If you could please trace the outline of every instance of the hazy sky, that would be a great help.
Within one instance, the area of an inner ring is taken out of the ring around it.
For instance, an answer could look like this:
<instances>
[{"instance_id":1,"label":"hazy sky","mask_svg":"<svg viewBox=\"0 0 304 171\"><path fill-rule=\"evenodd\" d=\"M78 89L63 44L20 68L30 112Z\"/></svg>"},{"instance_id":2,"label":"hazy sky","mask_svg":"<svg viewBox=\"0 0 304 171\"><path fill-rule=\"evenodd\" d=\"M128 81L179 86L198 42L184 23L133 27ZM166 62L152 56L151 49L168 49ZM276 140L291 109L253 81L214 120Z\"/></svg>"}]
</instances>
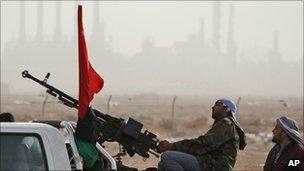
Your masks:
<instances>
[{"instance_id":1,"label":"hazy sky","mask_svg":"<svg viewBox=\"0 0 304 171\"><path fill-rule=\"evenodd\" d=\"M142 39L149 36L153 36L157 46L170 46L176 41L186 40L188 35L192 33L197 33L199 29L199 19L204 17L205 23L205 37L210 40L212 37L212 26L213 2L199 1L180 1L148 2L150 1L134 2L123 1L117 2L104 1L99 3L100 7L100 20L106 24L106 37L112 35L114 39L114 50L130 56L137 52L141 49L141 45ZM235 40L240 50L252 49L255 46L272 47L273 37L274 30L280 34L279 50L283 53L283 59L287 61L296 61L303 57L303 1L270 1L266 2L262 1L254 1L236 2L223 1L221 4L221 39L222 49L225 50L226 36L230 4L234 4L234 20ZM6 42L16 39L19 25L19 1L1 1L1 51L3 51ZM64 36L69 38L73 32L73 27L75 23L76 11L75 4L83 4L84 25L87 37L88 38L92 31L92 15L94 2L67 2L62 2L62 28ZM54 31L55 23L55 2L49 1L44 3L44 29L46 37L51 38ZM26 30L29 39L35 36L37 16L36 10L37 2L33 1L31 2L25 2L26 10Z\"/></svg>"}]
</instances>

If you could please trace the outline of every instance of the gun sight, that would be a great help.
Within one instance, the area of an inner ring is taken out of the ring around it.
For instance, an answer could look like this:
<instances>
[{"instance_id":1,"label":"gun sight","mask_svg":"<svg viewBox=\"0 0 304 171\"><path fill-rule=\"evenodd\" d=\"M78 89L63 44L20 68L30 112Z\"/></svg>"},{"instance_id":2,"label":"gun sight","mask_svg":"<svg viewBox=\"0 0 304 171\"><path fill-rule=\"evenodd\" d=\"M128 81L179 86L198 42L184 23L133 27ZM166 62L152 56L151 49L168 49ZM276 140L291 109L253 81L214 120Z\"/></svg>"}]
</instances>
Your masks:
<instances>
[{"instance_id":1,"label":"gun sight","mask_svg":"<svg viewBox=\"0 0 304 171\"><path fill-rule=\"evenodd\" d=\"M44 79L43 82L46 83L50 75L50 73L47 73L47 74Z\"/></svg>"}]
</instances>

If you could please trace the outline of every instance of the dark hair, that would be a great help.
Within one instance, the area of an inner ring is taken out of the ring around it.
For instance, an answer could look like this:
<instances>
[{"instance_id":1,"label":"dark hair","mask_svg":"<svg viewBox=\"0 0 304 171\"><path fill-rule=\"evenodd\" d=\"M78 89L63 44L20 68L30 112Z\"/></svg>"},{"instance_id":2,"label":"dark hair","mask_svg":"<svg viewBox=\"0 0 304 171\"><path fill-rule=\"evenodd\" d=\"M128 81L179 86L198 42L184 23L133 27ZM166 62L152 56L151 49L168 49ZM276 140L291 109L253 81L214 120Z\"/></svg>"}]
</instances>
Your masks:
<instances>
[{"instance_id":1,"label":"dark hair","mask_svg":"<svg viewBox=\"0 0 304 171\"><path fill-rule=\"evenodd\" d=\"M11 113L7 112L3 112L5 113L1 113L0 116L0 122L14 122L15 121L14 117Z\"/></svg>"}]
</instances>

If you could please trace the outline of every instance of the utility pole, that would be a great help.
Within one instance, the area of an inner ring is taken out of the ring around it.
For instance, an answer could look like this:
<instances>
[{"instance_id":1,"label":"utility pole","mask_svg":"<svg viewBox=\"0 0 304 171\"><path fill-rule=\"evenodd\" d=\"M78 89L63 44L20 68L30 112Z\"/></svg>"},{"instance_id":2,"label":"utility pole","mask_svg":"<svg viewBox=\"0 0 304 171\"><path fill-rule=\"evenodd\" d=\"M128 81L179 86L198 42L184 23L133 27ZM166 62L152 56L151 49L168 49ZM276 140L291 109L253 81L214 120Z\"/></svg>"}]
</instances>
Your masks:
<instances>
[{"instance_id":1,"label":"utility pole","mask_svg":"<svg viewBox=\"0 0 304 171\"><path fill-rule=\"evenodd\" d=\"M44 119L44 118L45 114L44 116L45 111L45 107L48 97L49 94L47 92L46 95L42 105L42 119Z\"/></svg>"},{"instance_id":2,"label":"utility pole","mask_svg":"<svg viewBox=\"0 0 304 171\"><path fill-rule=\"evenodd\" d=\"M107 102L107 114L109 114L110 110L110 104L112 96L113 95L110 95Z\"/></svg>"},{"instance_id":3,"label":"utility pole","mask_svg":"<svg viewBox=\"0 0 304 171\"><path fill-rule=\"evenodd\" d=\"M177 96L174 96L172 103L171 117L171 125L173 129L174 125L174 114L175 110L174 112L175 107L175 103L177 98Z\"/></svg>"}]
</instances>

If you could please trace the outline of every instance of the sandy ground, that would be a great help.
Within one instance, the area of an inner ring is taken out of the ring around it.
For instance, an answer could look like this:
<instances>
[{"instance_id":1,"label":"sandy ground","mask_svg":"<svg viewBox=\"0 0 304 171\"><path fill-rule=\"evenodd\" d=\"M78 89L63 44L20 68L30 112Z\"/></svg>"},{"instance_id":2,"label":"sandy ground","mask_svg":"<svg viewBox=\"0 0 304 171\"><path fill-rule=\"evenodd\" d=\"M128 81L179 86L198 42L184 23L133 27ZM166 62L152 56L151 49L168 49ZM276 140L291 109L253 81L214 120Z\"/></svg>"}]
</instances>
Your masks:
<instances>
[{"instance_id":1,"label":"sandy ground","mask_svg":"<svg viewBox=\"0 0 304 171\"><path fill-rule=\"evenodd\" d=\"M173 97L165 96L160 96L153 94L137 95L131 96L125 95L117 96L113 96L111 102L107 105L107 97L101 98L95 98L92 105L101 112L108 113L116 117L126 118L131 117L143 123L145 128L156 134L160 140L166 139L173 141L184 138L196 137L206 132L211 126L213 121L211 117L211 107L216 99L216 97L205 98L197 97L178 97L174 107L174 114L172 114L172 101ZM276 118L282 115L286 115L293 118L298 121L302 133L303 129L303 97L243 97L239 104L238 120L241 124L248 135L249 143L244 151L239 151L237 161L234 170L262 170L263 165L269 151L273 145L270 141L272 136L271 131L273 129ZM60 104L56 99L49 97L44 105L43 101L45 100L45 95L17 95L8 97L1 97L1 112L10 112L14 114L17 121L28 121L37 119L60 120L77 120L77 111ZM142 157L136 155L133 157L124 156L122 160L124 164L141 169L157 166L159 159L153 156L143 161ZM106 147L110 153L114 155L118 152L118 143L105 143ZM233 97L237 102L237 97Z\"/></svg>"}]
</instances>

